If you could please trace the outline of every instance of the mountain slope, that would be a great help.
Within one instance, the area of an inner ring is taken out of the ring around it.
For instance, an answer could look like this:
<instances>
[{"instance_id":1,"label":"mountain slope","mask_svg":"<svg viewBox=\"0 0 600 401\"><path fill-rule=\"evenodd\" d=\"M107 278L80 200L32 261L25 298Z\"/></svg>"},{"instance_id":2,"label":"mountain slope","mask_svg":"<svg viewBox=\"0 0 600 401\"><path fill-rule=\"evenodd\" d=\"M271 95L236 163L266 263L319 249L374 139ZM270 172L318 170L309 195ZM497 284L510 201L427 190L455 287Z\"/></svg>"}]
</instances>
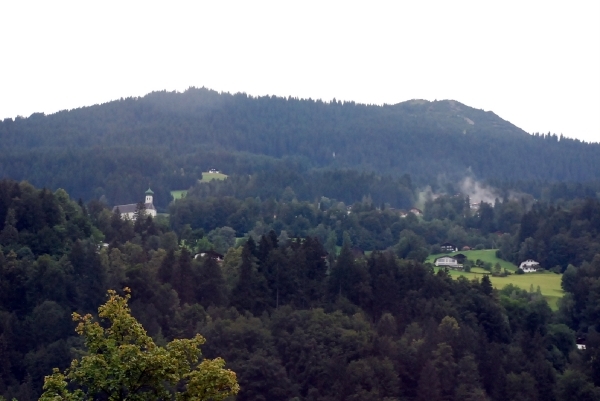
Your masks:
<instances>
[{"instance_id":1,"label":"mountain slope","mask_svg":"<svg viewBox=\"0 0 600 401\"><path fill-rule=\"evenodd\" d=\"M155 92L140 98L131 98L46 116L41 113L0 123L0 175L29 180L40 186L66 185L74 196L96 197L116 186L125 185L123 197L131 196L126 188L145 187L150 181L175 190L194 181L209 162L230 173L246 173L266 168L267 160L289 157L297 159L307 168L352 168L399 176L408 172L419 184L436 180L441 174L453 180L469 172L477 177L506 180L588 181L600 176L600 144L589 144L552 135L530 135L491 112L474 109L455 101L413 101L381 106L272 97L253 98L244 94L222 94L206 89L191 88L183 93ZM57 159L79 171L78 178L65 178ZM127 201L112 191L114 201Z\"/></svg>"}]
</instances>

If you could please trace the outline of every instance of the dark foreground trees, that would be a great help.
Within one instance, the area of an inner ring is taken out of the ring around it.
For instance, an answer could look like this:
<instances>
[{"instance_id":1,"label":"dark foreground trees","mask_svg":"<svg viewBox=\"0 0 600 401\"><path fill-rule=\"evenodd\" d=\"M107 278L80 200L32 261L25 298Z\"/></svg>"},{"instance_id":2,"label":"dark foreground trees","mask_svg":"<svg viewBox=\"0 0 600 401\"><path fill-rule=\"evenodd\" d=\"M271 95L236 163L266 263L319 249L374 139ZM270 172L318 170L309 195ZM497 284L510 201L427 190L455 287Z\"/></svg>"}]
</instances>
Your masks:
<instances>
[{"instance_id":1,"label":"dark foreground trees","mask_svg":"<svg viewBox=\"0 0 600 401\"><path fill-rule=\"evenodd\" d=\"M112 290L108 292L109 300L99 308L99 317L110 323L106 330L88 314L84 316L74 313L73 319L80 322L75 331L84 338L88 353L80 359L73 360L70 367L63 374L56 368L52 375L46 377L41 401L100 399L133 401L152 399L158 400L171 399L191 401L212 400L220 400L235 394L239 391L235 373L223 367L225 362L222 358L206 359L198 363L201 353L199 347L206 341L198 333L193 339L175 339L163 347L157 346L141 325L131 314L127 303L130 298L129 291L126 287L126 296L122 297Z\"/></svg>"}]
</instances>

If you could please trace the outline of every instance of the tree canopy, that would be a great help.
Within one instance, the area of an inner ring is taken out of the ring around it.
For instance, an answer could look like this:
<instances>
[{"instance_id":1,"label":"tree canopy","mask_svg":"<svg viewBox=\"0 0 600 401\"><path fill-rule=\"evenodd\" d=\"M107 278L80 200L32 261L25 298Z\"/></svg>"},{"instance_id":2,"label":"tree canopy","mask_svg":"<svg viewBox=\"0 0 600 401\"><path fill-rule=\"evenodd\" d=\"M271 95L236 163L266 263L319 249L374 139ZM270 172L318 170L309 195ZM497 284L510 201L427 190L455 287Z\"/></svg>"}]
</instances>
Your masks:
<instances>
[{"instance_id":1,"label":"tree canopy","mask_svg":"<svg viewBox=\"0 0 600 401\"><path fill-rule=\"evenodd\" d=\"M130 298L129 289L125 288L125 297L119 295L113 290L108 291L109 300L98 309L99 317L109 323L106 329L89 314L82 316L73 312L73 319L79 322L76 332L84 338L88 353L80 359L75 359L64 373L55 368L52 375L46 377L40 401L71 401L95 399L138 401L150 399L165 400L175 399L181 401L221 400L239 391L235 373L223 367L226 363L222 358L206 359L198 363L201 354L200 347L205 341L199 333L191 339L175 339L163 347L157 346L138 321L133 317L127 303Z\"/></svg>"}]
</instances>

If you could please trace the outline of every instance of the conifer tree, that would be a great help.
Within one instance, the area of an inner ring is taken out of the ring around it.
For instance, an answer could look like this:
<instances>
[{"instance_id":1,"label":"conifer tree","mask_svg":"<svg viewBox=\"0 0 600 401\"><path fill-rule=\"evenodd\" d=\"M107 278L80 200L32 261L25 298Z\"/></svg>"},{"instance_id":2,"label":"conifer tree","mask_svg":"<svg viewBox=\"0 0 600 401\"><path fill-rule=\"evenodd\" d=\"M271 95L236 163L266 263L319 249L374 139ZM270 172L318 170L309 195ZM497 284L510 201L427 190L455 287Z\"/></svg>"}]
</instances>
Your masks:
<instances>
[{"instance_id":1,"label":"conifer tree","mask_svg":"<svg viewBox=\"0 0 600 401\"><path fill-rule=\"evenodd\" d=\"M196 278L193 271L192 264L192 258L190 253L184 246L181 250L173 280L173 286L178 294L182 304L191 304L195 302L195 296Z\"/></svg>"},{"instance_id":2,"label":"conifer tree","mask_svg":"<svg viewBox=\"0 0 600 401\"><path fill-rule=\"evenodd\" d=\"M223 306L226 301L226 287L221 268L217 262L217 261L212 258L208 257L200 268L198 280L198 286L196 290L196 298L201 305L205 308L212 306Z\"/></svg>"},{"instance_id":3,"label":"conifer tree","mask_svg":"<svg viewBox=\"0 0 600 401\"><path fill-rule=\"evenodd\" d=\"M241 311L246 310L251 311L255 309L257 300L255 299L256 293L256 268L254 255L252 254L254 242L250 239L245 244L242 250L241 261L239 272L238 282L232 291L231 298L231 304L239 310Z\"/></svg>"}]
</instances>

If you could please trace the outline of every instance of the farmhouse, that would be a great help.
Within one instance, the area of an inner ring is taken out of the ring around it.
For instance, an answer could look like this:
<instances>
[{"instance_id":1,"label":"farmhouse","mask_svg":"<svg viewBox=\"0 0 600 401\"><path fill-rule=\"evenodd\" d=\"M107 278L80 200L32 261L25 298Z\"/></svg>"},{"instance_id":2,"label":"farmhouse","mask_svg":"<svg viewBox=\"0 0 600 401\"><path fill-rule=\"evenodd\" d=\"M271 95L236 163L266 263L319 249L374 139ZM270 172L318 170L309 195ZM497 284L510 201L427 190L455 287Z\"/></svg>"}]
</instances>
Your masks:
<instances>
[{"instance_id":1,"label":"farmhouse","mask_svg":"<svg viewBox=\"0 0 600 401\"><path fill-rule=\"evenodd\" d=\"M135 218L135 214L138 204L134 203L135 204L118 205L113 208L113 213L119 210L123 219L133 220ZM145 213L150 216L155 217L157 213L155 208L153 204L153 196L154 192L149 188L145 193L145 200L144 204L145 208Z\"/></svg>"},{"instance_id":2,"label":"farmhouse","mask_svg":"<svg viewBox=\"0 0 600 401\"><path fill-rule=\"evenodd\" d=\"M538 262L531 259L528 259L520 264L519 267L524 273L535 272L540 268L540 266Z\"/></svg>"},{"instance_id":3,"label":"farmhouse","mask_svg":"<svg viewBox=\"0 0 600 401\"><path fill-rule=\"evenodd\" d=\"M443 252L451 252L458 251L458 248L457 248L452 244L448 242L441 244L441 246L440 247Z\"/></svg>"},{"instance_id":4,"label":"farmhouse","mask_svg":"<svg viewBox=\"0 0 600 401\"><path fill-rule=\"evenodd\" d=\"M457 259L448 255L446 255L439 258L438 258L434 261L434 265L440 267L438 266L443 266L452 268L457 269L462 269L463 265L458 263Z\"/></svg>"}]
</instances>

